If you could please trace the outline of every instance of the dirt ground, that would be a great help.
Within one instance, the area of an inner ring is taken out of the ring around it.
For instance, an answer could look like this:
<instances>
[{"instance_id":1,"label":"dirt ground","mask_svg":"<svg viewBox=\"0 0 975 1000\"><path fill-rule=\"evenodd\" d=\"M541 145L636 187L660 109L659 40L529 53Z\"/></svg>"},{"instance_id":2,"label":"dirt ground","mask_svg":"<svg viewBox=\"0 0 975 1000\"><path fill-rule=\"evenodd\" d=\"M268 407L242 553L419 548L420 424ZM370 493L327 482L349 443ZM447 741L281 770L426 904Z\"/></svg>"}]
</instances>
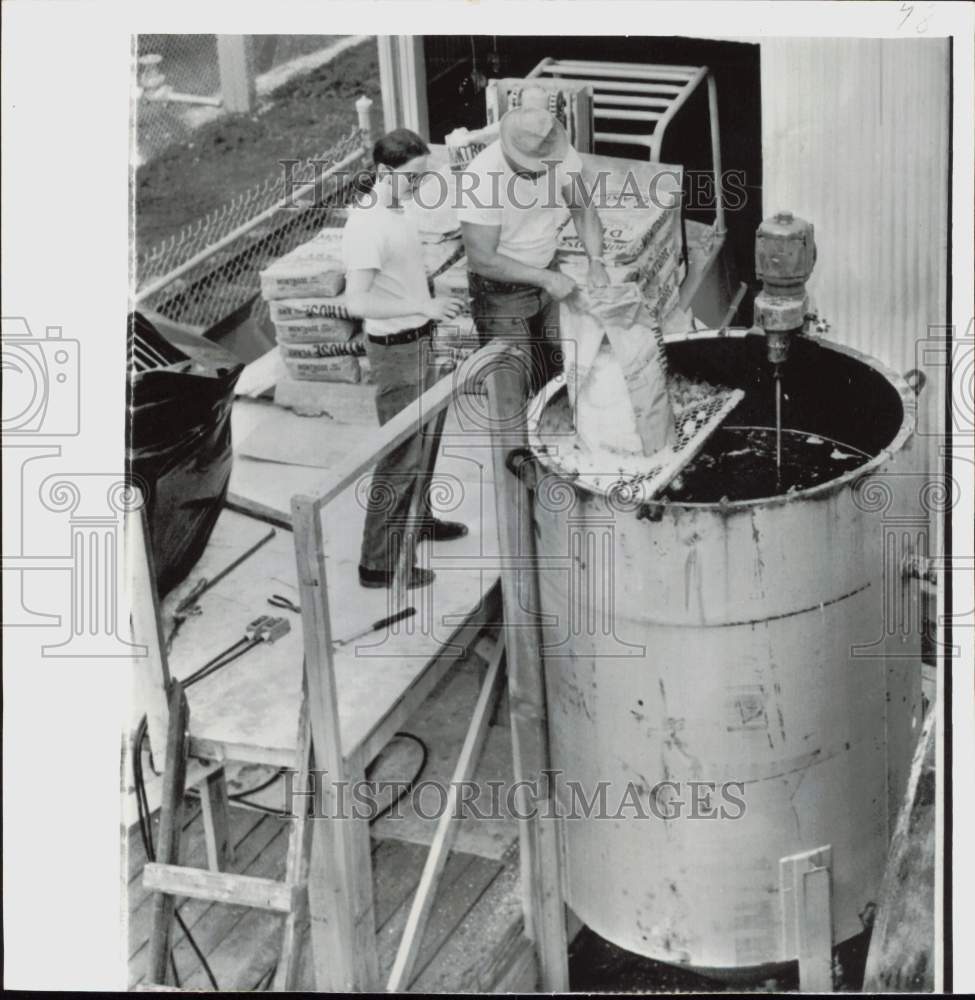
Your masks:
<instances>
[{"instance_id":1,"label":"dirt ground","mask_svg":"<svg viewBox=\"0 0 975 1000\"><path fill-rule=\"evenodd\" d=\"M333 61L281 87L264 100L253 115L226 115L178 138L163 153L137 168L135 175L135 248L141 252L206 215L275 172L281 159L309 157L323 154L356 124L355 101L362 93L376 101L375 128L383 127L376 42L369 41L339 54Z\"/></svg>"}]
</instances>

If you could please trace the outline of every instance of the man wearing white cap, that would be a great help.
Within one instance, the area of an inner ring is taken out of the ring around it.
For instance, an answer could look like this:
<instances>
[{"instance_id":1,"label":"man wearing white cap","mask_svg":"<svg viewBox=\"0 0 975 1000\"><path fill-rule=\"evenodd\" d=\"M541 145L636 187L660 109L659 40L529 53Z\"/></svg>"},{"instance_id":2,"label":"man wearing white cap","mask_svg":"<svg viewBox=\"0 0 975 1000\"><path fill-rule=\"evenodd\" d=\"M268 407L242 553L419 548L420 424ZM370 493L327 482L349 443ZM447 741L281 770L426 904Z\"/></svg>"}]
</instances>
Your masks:
<instances>
[{"instance_id":1,"label":"man wearing white cap","mask_svg":"<svg viewBox=\"0 0 975 1000\"><path fill-rule=\"evenodd\" d=\"M568 208L589 259L588 286L601 287L610 283L602 257L602 225L593 206L584 204L581 161L558 118L537 105L546 95L526 91L521 107L510 109L500 120L500 138L481 152L465 169L459 183L461 220L468 261L472 311L482 344L497 339L530 345L535 367L533 390L558 373L558 303L575 292L576 283L558 269L555 259L558 232Z\"/></svg>"}]
</instances>

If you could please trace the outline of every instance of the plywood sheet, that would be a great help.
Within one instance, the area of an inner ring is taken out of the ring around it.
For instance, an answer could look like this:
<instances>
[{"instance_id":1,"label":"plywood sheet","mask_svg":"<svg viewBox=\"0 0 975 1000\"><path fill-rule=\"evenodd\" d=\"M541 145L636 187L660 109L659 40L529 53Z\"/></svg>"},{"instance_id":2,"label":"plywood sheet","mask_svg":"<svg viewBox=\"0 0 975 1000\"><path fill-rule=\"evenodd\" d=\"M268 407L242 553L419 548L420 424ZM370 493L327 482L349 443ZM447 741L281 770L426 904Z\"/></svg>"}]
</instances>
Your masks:
<instances>
[{"instance_id":1,"label":"plywood sheet","mask_svg":"<svg viewBox=\"0 0 975 1000\"><path fill-rule=\"evenodd\" d=\"M277 592L298 601L293 534L283 530L238 570L200 598L201 615L189 617L177 635L169 658L173 676L184 677L241 638L247 623L262 614L284 615L292 621L292 632L272 645L261 645L190 689L191 735L200 743L226 748L228 756L259 762L289 764L295 743L302 656L300 616L268 606L267 598ZM480 604L497 579L497 548L493 490L488 464L459 454L439 459L436 473L445 486L440 499L445 515L468 523L471 535L453 543L422 544L417 557L438 574L433 586L411 593L416 617L336 651L335 664L345 753L358 746L394 708L455 631ZM364 511L352 487L325 509L325 525L329 599L335 638L345 637L392 612L389 591L360 588L357 575ZM191 577L213 575L247 547L267 526L230 511L223 511L210 544ZM292 493L312 489L322 470L255 461L249 468L250 482L267 502L289 512ZM164 627L168 629L179 590L164 605Z\"/></svg>"}]
</instances>

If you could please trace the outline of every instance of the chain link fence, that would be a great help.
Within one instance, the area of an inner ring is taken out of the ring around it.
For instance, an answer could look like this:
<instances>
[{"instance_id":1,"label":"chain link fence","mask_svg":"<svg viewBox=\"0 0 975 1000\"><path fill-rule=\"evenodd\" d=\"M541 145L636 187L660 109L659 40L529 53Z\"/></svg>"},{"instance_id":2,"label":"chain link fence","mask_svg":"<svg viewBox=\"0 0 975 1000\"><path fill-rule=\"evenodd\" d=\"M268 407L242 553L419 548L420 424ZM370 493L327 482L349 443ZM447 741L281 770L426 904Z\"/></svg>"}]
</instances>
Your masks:
<instances>
[{"instance_id":1,"label":"chain link fence","mask_svg":"<svg viewBox=\"0 0 975 1000\"><path fill-rule=\"evenodd\" d=\"M140 89L136 110L136 162L143 163L149 161L177 142L186 142L197 124L220 115L223 102L223 90L216 34L143 34L136 37L137 80ZM322 35L255 35L242 37L247 41L247 70L252 82L263 76L270 76L283 66L324 51L344 36Z\"/></svg>"},{"instance_id":2,"label":"chain link fence","mask_svg":"<svg viewBox=\"0 0 975 1000\"><path fill-rule=\"evenodd\" d=\"M317 156L298 163L288 178L281 168L218 209L135 258L136 303L139 310L149 310L204 332L229 318L264 306L259 294L259 273L268 263L312 237L320 228L343 225L344 210L373 180L369 155L358 126L339 142Z\"/></svg>"}]
</instances>

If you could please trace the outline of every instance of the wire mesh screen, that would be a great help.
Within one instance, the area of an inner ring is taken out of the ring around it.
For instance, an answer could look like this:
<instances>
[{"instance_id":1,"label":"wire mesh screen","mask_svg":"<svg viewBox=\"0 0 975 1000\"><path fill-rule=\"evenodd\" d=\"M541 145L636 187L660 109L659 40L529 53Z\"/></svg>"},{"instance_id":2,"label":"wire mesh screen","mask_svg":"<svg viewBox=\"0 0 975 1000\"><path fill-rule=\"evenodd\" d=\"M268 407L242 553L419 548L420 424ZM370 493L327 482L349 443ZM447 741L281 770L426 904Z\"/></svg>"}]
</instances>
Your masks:
<instances>
[{"instance_id":1,"label":"wire mesh screen","mask_svg":"<svg viewBox=\"0 0 975 1000\"><path fill-rule=\"evenodd\" d=\"M293 249L326 226L340 226L344 220L344 210L359 192L373 181L359 128L355 128L337 145L286 170L281 164L266 178L226 204L142 254L135 260L138 308L155 311L177 322L207 330L248 306L264 307L259 298L259 272L272 260ZM351 161L330 177L326 165L337 165L346 160ZM303 197L296 196L304 183L312 187Z\"/></svg>"},{"instance_id":2,"label":"wire mesh screen","mask_svg":"<svg viewBox=\"0 0 975 1000\"><path fill-rule=\"evenodd\" d=\"M143 34L136 38L139 81L147 89L167 87L175 94L217 101L220 95L220 80L217 50L217 36L212 34ZM136 134L137 156L141 163L153 158L175 143L185 141L192 131L186 111L192 106L180 100L157 100L139 99L136 111Z\"/></svg>"},{"instance_id":3,"label":"wire mesh screen","mask_svg":"<svg viewBox=\"0 0 975 1000\"><path fill-rule=\"evenodd\" d=\"M680 376L668 376L668 389L673 410L675 438L672 444L649 456L615 453L608 450L593 452L578 439L567 395L560 389L542 394L533 401L528 418L529 441L536 452L545 456L546 464L559 474L597 493L605 494L620 508L635 508L656 498L698 453L712 434L744 397L743 391Z\"/></svg>"}]
</instances>

